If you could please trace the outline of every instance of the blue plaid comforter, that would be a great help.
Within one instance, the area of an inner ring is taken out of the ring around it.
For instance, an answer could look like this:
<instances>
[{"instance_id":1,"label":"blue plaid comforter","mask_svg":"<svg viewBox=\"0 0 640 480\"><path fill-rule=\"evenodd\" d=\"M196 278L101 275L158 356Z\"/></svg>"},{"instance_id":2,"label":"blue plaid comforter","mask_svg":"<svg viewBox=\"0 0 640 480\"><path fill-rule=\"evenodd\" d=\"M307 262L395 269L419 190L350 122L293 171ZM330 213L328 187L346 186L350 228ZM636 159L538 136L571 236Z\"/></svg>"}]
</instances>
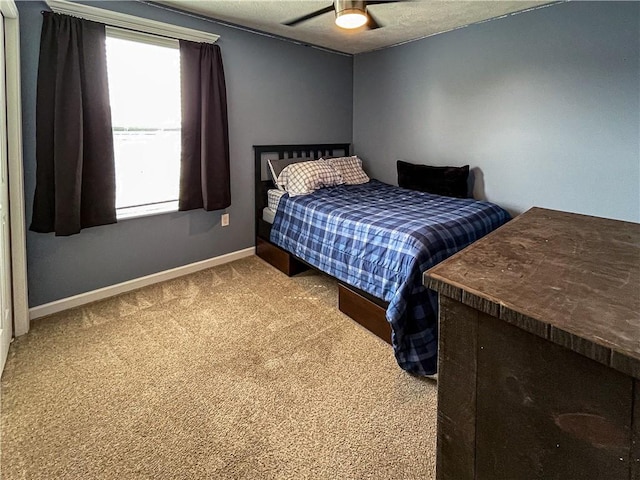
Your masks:
<instances>
[{"instance_id":1,"label":"blue plaid comforter","mask_svg":"<svg viewBox=\"0 0 640 480\"><path fill-rule=\"evenodd\" d=\"M321 189L309 195L290 198L287 194L281 198L271 232L271 241L317 268L356 288L389 302L386 316L392 327L392 341L397 363L404 369L416 375L434 375L437 365L437 294L422 285L423 272L510 220L510 214L496 205L471 199L458 199L398 188L375 180L361 185L346 185Z\"/></svg>"}]
</instances>

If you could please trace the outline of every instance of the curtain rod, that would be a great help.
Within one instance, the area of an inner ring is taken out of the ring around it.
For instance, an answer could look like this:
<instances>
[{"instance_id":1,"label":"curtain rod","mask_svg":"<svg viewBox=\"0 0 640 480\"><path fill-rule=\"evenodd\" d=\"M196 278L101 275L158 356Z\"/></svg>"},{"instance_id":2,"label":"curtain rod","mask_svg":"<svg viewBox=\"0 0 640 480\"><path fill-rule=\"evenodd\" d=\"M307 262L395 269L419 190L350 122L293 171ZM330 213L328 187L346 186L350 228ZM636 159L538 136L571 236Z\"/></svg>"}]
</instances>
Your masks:
<instances>
[{"instance_id":1,"label":"curtain rod","mask_svg":"<svg viewBox=\"0 0 640 480\"><path fill-rule=\"evenodd\" d=\"M153 33L153 34L143 30L124 27L116 27L100 22L96 22L104 25L106 33L110 36L127 40L142 41L143 38L154 38L151 42L154 45L161 45L172 48L177 48L179 44L179 39L176 39L175 36L169 36ZM52 13L58 15L63 15L87 21L92 21L76 15L72 15L45 10L41 10L40 14ZM136 38L131 38L133 34Z\"/></svg>"},{"instance_id":2,"label":"curtain rod","mask_svg":"<svg viewBox=\"0 0 640 480\"><path fill-rule=\"evenodd\" d=\"M166 23L91 6L62 0L47 0L46 3L53 12L69 15L105 24L112 27L121 28L168 38L191 41L201 43L215 43L220 37L219 35L203 31L178 26Z\"/></svg>"}]
</instances>

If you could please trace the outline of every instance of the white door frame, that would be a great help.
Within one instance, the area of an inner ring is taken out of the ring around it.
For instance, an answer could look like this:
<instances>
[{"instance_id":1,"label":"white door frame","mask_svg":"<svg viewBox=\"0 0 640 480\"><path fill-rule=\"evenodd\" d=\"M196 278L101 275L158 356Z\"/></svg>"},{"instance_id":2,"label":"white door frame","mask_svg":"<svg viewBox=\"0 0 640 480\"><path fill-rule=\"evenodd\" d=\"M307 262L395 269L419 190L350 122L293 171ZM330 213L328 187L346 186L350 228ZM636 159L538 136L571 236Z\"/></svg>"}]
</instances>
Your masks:
<instances>
[{"instance_id":1,"label":"white door frame","mask_svg":"<svg viewBox=\"0 0 640 480\"><path fill-rule=\"evenodd\" d=\"M13 332L15 336L26 334L29 329L29 318L27 280L26 232L23 173L21 100L19 32L19 21L18 10L13 0L0 0L0 11L4 17L5 35L5 51L6 73L8 163L11 242L13 306Z\"/></svg>"},{"instance_id":2,"label":"white door frame","mask_svg":"<svg viewBox=\"0 0 640 480\"><path fill-rule=\"evenodd\" d=\"M9 197L8 172L6 101L5 75L4 20L0 14L0 71L3 75L0 75L0 372L4 368L13 334L13 329L11 261Z\"/></svg>"}]
</instances>

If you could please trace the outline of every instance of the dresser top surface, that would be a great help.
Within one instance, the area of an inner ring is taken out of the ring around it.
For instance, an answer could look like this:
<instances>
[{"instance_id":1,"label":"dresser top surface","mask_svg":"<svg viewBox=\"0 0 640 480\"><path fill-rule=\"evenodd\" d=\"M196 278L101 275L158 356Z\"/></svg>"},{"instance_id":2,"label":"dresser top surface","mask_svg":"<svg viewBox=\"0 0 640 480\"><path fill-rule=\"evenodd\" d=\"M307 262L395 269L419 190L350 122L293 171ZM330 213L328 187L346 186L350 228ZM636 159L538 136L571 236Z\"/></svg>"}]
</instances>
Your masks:
<instances>
[{"instance_id":1,"label":"dresser top surface","mask_svg":"<svg viewBox=\"0 0 640 480\"><path fill-rule=\"evenodd\" d=\"M425 284L441 293L459 291L466 298L476 298L473 302L493 306L493 312L500 312L499 317L509 318L522 317L540 324L546 336L551 336L551 329L570 336L567 347L583 340L626 357L635 364L633 371L640 367L640 224L587 216L539 208L532 208L464 250L437 265L425 273Z\"/></svg>"}]
</instances>

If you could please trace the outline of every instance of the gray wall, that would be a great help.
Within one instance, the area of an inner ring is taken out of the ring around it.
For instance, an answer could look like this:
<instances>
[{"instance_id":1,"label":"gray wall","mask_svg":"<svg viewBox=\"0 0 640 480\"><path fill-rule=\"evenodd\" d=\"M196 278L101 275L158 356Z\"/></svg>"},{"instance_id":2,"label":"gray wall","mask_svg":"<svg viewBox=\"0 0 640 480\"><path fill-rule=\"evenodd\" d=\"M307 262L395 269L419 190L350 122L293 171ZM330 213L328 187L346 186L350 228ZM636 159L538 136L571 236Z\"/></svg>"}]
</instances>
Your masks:
<instances>
[{"instance_id":1,"label":"gray wall","mask_svg":"<svg viewBox=\"0 0 640 480\"><path fill-rule=\"evenodd\" d=\"M253 246L253 144L352 141L372 176L391 183L396 182L395 161L399 159L426 164L472 165L475 176L475 196L497 202L517 214L533 205L640 222L640 98L639 33L640 5L634 2L571 2L476 25L397 47L349 58L171 13L147 5L130 2L104 2L101 6L158 20L220 33L227 80L230 122L232 205L230 227L220 228L220 212L184 212L123 221L116 225L88 229L75 236L63 238L29 232L27 240L30 307L244 248ZM25 182L27 215L30 219L35 179L35 93L42 2L18 2L21 19Z\"/></svg>"},{"instance_id":2,"label":"gray wall","mask_svg":"<svg viewBox=\"0 0 640 480\"><path fill-rule=\"evenodd\" d=\"M232 206L226 210L230 215L230 227L220 228L220 212L191 211L122 221L118 224L87 229L72 237L56 237L52 234L27 233L29 301L31 307L146 275L253 246L253 144L350 142L352 137L352 58L329 53L187 17L142 4L129 2L103 2L102 7L166 22L218 33L224 61L229 106ZM21 42L25 187L27 217L30 222L35 179L35 98L41 18L40 11L47 8L43 2L19 2Z\"/></svg>"},{"instance_id":3,"label":"gray wall","mask_svg":"<svg viewBox=\"0 0 640 480\"><path fill-rule=\"evenodd\" d=\"M396 183L396 159L433 165L470 165L475 168L475 195L500 204L517 214L535 205L549 208L640 222L640 67L640 4L633 2L570 2L476 25L385 50L354 57L354 146L374 178Z\"/></svg>"}]
</instances>

